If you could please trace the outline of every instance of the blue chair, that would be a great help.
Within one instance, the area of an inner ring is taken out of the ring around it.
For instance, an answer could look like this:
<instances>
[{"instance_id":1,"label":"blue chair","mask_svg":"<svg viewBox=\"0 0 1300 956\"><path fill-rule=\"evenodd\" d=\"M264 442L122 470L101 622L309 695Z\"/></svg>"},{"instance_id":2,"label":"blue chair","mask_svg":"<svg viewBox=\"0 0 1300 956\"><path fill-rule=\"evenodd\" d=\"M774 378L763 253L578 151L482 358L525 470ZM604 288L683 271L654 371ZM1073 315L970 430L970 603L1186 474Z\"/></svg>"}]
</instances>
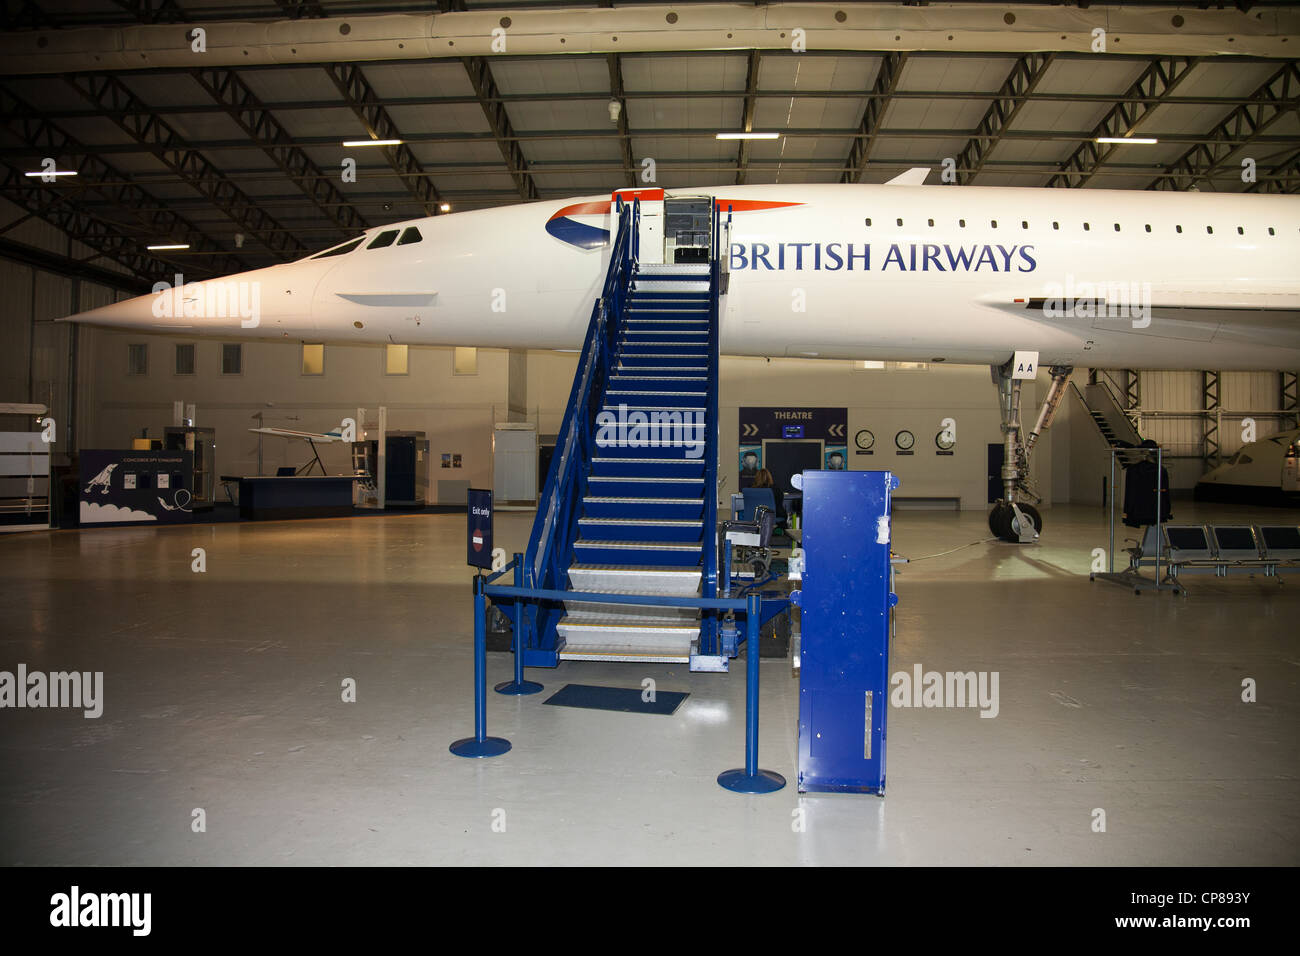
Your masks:
<instances>
[{"instance_id":1,"label":"blue chair","mask_svg":"<svg viewBox=\"0 0 1300 956\"><path fill-rule=\"evenodd\" d=\"M741 521L752 521L755 506L764 506L776 514L776 507L774 491L770 488L744 488L742 492L744 503L743 511L740 516Z\"/></svg>"}]
</instances>

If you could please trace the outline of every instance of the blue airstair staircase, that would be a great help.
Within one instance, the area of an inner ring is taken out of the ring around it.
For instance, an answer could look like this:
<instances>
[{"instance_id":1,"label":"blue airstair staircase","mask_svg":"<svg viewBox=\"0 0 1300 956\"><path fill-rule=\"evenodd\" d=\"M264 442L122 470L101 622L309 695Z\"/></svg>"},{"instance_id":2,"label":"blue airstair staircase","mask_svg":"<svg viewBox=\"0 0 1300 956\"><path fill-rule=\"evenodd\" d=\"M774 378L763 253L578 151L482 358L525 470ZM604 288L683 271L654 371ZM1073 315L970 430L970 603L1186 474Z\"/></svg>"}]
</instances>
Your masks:
<instances>
[{"instance_id":1,"label":"blue airstair staircase","mask_svg":"<svg viewBox=\"0 0 1300 956\"><path fill-rule=\"evenodd\" d=\"M717 509L719 304L720 290L718 213L715 206L710 262L687 264L642 264L638 262L638 203L616 202L618 226L603 292L595 306L525 558L524 580L527 587L648 596L718 597ZM525 665L554 666L564 659L688 663L700 669L726 669L719 655L717 612L657 605L542 602L530 605L525 616Z\"/></svg>"}]
</instances>

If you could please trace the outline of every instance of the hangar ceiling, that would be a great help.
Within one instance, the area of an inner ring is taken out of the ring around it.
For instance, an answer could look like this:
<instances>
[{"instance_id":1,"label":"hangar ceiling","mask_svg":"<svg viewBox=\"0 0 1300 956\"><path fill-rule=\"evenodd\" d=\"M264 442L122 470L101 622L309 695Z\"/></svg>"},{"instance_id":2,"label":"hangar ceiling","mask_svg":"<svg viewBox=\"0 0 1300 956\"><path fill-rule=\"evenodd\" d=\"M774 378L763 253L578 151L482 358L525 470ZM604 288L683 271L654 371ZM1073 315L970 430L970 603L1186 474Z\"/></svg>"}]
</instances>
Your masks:
<instances>
[{"instance_id":1,"label":"hangar ceiling","mask_svg":"<svg viewBox=\"0 0 1300 956\"><path fill-rule=\"evenodd\" d=\"M1300 193L1300 65L1277 52L1230 53L1232 25L1194 53L1158 52L1160 29L1152 29L1148 52L1093 52L1086 47L1088 5L979 4L1001 25L954 51L902 40L886 49L835 48L833 29L798 53L785 40L727 49L651 49L570 53L465 51L468 55L377 57L241 64L237 52L151 68L94 65L94 48L76 60L87 68L42 69L39 52L99 29L106 51L120 47L121 29L140 23L144 38L237 22L263 25L282 38L323 20L361 39L390 28L393 14L428 14L430 3L314 0L4 0L1 43L35 53L0 67L0 197L7 201L0 237L32 218L55 224L79 242L78 263L151 281L180 270L199 276L243 270L306 255L372 225L450 211L599 193L641 184L651 159L655 183L666 188L749 183L878 183L912 166L933 166L936 183L947 159L957 184ZM540 14L564 18L580 33L583 18L625 14L673 18L692 6L444 0L431 22L501 22ZM942 24L940 4L784 4L855 22L916 10ZM1058 49L1028 49L1028 23L1054 14L1071 20L1071 38ZM1147 22L1172 32L1201 5L1144 4ZM1215 4L1224 22L1268 23L1276 4ZM46 157L79 174L48 183L28 176ZM775 131L775 140L718 141L722 131ZM1156 137L1156 145L1101 145L1097 136ZM394 147L344 147L343 140L399 139ZM188 242L184 252L149 252L146 245ZM344 182L342 167L355 159L356 182ZM1243 160L1255 162L1254 182L1243 181Z\"/></svg>"}]
</instances>

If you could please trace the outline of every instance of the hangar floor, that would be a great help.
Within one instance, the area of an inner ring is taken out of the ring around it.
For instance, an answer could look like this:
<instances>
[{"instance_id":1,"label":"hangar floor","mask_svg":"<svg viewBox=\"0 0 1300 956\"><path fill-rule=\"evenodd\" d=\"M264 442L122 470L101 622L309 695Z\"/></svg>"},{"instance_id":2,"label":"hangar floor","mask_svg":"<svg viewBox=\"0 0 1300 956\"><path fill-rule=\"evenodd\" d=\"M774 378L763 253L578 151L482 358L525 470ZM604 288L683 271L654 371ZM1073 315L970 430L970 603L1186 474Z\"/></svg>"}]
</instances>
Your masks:
<instances>
[{"instance_id":1,"label":"hangar floor","mask_svg":"<svg viewBox=\"0 0 1300 956\"><path fill-rule=\"evenodd\" d=\"M1094 508L1056 507L1047 512L1044 542L1029 548L988 542L917 563L902 572L894 669L999 671L999 714L983 720L974 709L892 709L887 797L730 794L714 783L716 774L743 761L744 672L693 676L680 667L576 664L529 674L553 691L569 681L638 686L643 676L692 695L671 718L575 710L489 694L489 729L515 743L508 756L479 762L453 757L446 746L472 730L469 574L463 563L463 517L443 515L9 535L0 540L0 582L5 618L0 669L104 671L106 704L99 720L68 711L10 710L0 715L0 864L875 864L1294 864L1300 861L1299 576L1282 588L1274 580L1191 578L1189 596L1130 592L1086 579L1093 548L1107 546L1104 516ZM797 686L785 661L763 662L762 766L795 776ZM903 512L896 517L896 550L915 558L988 537L983 514ZM1177 518L1281 520L1283 513L1184 504ZM498 544L522 547L531 515L499 515ZM492 654L489 681L508 677L510 657ZM357 681L357 703L341 703L340 682ZM1256 680L1259 702L1241 703L1241 683ZM207 573L190 571L195 547L206 548ZM206 813L206 833L190 829L195 807ZM1092 832L1095 807L1106 812L1106 833ZM791 826L804 807L805 833Z\"/></svg>"}]
</instances>

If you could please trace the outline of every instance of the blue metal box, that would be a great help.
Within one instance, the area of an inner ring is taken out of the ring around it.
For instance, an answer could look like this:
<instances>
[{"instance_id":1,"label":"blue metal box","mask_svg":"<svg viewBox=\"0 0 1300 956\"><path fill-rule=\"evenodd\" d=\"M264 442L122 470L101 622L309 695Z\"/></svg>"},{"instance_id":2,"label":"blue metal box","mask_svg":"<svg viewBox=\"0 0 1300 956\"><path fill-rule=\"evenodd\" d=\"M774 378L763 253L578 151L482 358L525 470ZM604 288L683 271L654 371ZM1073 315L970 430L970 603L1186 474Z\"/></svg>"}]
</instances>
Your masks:
<instances>
[{"instance_id":1,"label":"blue metal box","mask_svg":"<svg viewBox=\"0 0 1300 956\"><path fill-rule=\"evenodd\" d=\"M802 643L801 664L798 787L799 791L884 793L886 728L889 702L889 653L890 615L897 598L891 593L890 534L891 493L899 483L890 472L828 471L803 473L803 544L805 559L800 598Z\"/></svg>"}]
</instances>

